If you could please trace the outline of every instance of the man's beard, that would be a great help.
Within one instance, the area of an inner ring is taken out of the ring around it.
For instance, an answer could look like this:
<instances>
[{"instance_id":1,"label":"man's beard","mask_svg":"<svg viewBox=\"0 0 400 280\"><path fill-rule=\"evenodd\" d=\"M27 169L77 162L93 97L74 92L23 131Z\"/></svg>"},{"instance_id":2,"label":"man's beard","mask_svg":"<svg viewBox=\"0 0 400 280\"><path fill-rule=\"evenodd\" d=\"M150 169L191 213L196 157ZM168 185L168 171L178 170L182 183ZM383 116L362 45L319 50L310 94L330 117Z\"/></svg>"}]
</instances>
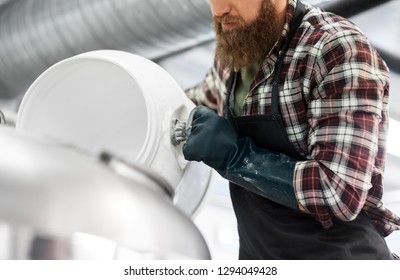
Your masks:
<instances>
[{"instance_id":1,"label":"man's beard","mask_svg":"<svg viewBox=\"0 0 400 280\"><path fill-rule=\"evenodd\" d=\"M216 34L216 57L224 67L228 67L236 70L249 65L258 61L262 58L267 55L278 39L280 35L280 31L278 28L276 8L270 0L264 0L258 16L255 21L247 25L244 22L241 18L226 15L219 17L214 17L214 27ZM242 25L236 29L228 30L223 30L221 22L232 22L239 23Z\"/></svg>"}]
</instances>

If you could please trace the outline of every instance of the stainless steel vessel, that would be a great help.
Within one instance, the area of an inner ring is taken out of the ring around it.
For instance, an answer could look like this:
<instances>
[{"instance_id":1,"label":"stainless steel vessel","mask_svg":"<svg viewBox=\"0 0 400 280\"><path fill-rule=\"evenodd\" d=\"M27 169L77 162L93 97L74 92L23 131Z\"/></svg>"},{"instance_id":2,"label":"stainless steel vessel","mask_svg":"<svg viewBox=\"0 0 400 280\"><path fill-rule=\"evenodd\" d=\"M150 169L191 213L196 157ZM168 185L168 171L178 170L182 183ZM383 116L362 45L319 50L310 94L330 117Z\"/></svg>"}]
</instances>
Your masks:
<instances>
[{"instance_id":1,"label":"stainless steel vessel","mask_svg":"<svg viewBox=\"0 0 400 280\"><path fill-rule=\"evenodd\" d=\"M88 155L71 147L10 128L0 126L0 259L210 259L210 253L203 237L191 220L173 205L173 189L160 178L136 165L127 164L105 153L98 156Z\"/></svg>"}]
</instances>

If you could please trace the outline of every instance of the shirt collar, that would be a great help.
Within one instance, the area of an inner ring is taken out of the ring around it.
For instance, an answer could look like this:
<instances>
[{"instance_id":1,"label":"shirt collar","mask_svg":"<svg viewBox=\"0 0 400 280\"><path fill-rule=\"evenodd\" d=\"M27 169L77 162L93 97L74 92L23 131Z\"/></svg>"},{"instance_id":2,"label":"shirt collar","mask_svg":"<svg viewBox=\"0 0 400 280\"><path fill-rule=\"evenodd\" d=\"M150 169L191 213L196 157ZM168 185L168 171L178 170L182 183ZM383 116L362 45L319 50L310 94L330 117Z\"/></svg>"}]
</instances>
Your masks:
<instances>
[{"instance_id":1,"label":"shirt collar","mask_svg":"<svg viewBox=\"0 0 400 280\"><path fill-rule=\"evenodd\" d=\"M280 37L277 42L272 49L271 52L275 52L277 54L282 47L289 32L290 25L294 17L296 5L297 5L297 0L289 0L286 12L286 18L284 26Z\"/></svg>"},{"instance_id":2,"label":"shirt collar","mask_svg":"<svg viewBox=\"0 0 400 280\"><path fill-rule=\"evenodd\" d=\"M281 35L275 44L266 57L265 63L263 65L264 71L265 69L268 73L273 67L272 63L273 64L276 62L279 52L282 48L289 32L289 28L292 21L294 17L296 5L298 0L289 0L286 12L286 17L284 26Z\"/></svg>"}]
</instances>

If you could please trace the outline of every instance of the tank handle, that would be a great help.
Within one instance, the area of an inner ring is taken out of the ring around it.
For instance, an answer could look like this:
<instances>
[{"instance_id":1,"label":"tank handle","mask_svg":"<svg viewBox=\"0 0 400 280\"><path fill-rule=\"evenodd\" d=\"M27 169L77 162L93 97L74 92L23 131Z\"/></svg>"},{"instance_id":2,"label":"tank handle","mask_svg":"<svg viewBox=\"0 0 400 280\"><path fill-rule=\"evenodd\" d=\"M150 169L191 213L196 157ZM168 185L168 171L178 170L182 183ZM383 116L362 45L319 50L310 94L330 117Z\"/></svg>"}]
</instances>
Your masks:
<instances>
[{"instance_id":1,"label":"tank handle","mask_svg":"<svg viewBox=\"0 0 400 280\"><path fill-rule=\"evenodd\" d=\"M159 176L157 176L141 166L136 164L130 163L125 160L110 153L103 150L99 155L100 161L108 165L113 171L122 176L129 179L130 175L125 172L121 172L121 167L127 169L131 172L134 171L138 171L138 172L157 184L157 186L160 186L170 199L174 199L175 191L169 183Z\"/></svg>"}]
</instances>

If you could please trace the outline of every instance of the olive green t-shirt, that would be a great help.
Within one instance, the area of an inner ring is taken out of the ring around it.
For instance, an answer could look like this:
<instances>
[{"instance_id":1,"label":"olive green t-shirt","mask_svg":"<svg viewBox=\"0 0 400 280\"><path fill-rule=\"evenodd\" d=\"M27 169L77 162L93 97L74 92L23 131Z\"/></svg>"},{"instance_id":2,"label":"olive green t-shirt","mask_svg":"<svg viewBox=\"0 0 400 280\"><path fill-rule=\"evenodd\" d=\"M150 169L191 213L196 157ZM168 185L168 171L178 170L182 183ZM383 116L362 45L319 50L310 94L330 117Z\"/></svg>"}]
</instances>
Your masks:
<instances>
[{"instance_id":1,"label":"olive green t-shirt","mask_svg":"<svg viewBox=\"0 0 400 280\"><path fill-rule=\"evenodd\" d=\"M240 69L240 74L238 78L237 85L235 90L234 103L234 112L236 116L241 116L242 114L242 110L244 103L244 101L250 89L253 80L261 65L262 61L259 61L248 66Z\"/></svg>"}]
</instances>

